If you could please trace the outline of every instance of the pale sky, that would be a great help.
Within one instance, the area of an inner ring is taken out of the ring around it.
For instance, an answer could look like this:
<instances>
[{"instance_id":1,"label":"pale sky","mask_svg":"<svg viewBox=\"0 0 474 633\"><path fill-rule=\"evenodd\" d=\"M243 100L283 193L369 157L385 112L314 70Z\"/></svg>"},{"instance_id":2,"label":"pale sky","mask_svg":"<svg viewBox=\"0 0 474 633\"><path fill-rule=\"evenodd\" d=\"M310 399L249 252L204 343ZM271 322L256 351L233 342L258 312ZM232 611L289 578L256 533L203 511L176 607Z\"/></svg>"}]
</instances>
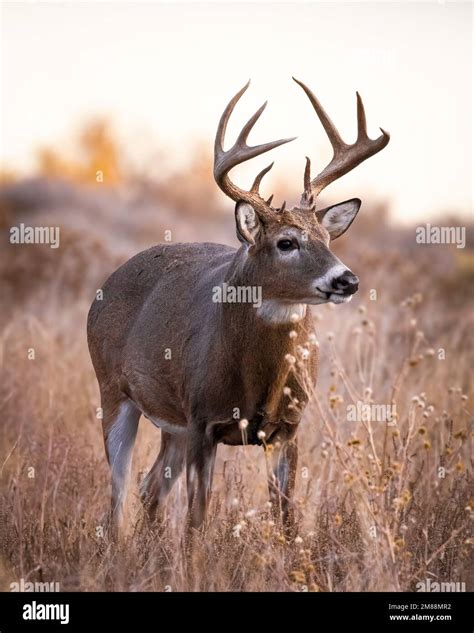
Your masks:
<instances>
[{"instance_id":1,"label":"pale sky","mask_svg":"<svg viewBox=\"0 0 474 633\"><path fill-rule=\"evenodd\" d=\"M253 112L268 98L269 104L250 138L252 144L297 135L297 141L271 152L276 165L267 179L270 193L272 178L302 179L305 155L311 156L314 170L320 171L332 155L322 127L302 90L291 79L292 74L309 85L319 97L348 143L354 141L356 130L355 90L359 90L364 100L371 137L376 137L379 125L392 134L388 147L327 189L326 198L333 201L369 193L391 201L393 215L404 220L427 220L446 210L467 214L472 211L472 88L472 3L431 2L233 3L86 2L58 3L2 1L1 165L28 171L34 164L35 150L42 145L66 146L83 121L99 113L111 117L128 152L137 162L152 168L154 152L165 149L177 160L184 160L191 142L201 138L211 149L216 126L225 104L250 77L253 82L235 112L227 134L228 144ZM244 185L269 160L269 154L236 175Z\"/></svg>"}]
</instances>

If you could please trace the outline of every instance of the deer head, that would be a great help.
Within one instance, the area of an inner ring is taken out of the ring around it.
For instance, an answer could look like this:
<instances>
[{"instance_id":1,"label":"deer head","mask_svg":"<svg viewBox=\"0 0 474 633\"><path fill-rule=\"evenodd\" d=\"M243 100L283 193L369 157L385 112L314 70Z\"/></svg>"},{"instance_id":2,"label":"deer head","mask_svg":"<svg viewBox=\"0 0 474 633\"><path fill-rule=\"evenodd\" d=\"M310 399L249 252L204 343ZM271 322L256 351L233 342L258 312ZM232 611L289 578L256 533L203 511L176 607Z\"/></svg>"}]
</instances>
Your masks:
<instances>
[{"instance_id":1,"label":"deer head","mask_svg":"<svg viewBox=\"0 0 474 633\"><path fill-rule=\"evenodd\" d=\"M250 82L237 93L224 110L218 126L215 142L214 176L218 185L224 193L236 202L235 215L237 234L245 253L244 267L246 280L263 286L264 300L280 304L316 304L328 302L339 303L349 301L358 288L358 279L330 250L331 241L342 235L352 223L362 202L355 198L318 210L316 204L318 194L327 186L385 147L389 141L389 136L385 131L374 141L367 136L365 113L361 98L357 92L358 137L353 145L346 144L316 97L307 86L295 79L307 94L331 142L334 153L332 160L315 178L311 179L311 163L307 157L304 175L304 188L299 205L287 210L285 202L279 208L272 206L273 195L266 201L260 196L259 187L264 176L272 168L273 163L262 170L256 177L249 191L241 189L229 179L229 171L237 165L295 139L283 139L255 146L247 145L248 135L266 107L266 103L252 116L242 129L233 147L224 152L223 143L228 121L237 103L247 89Z\"/></svg>"}]
</instances>

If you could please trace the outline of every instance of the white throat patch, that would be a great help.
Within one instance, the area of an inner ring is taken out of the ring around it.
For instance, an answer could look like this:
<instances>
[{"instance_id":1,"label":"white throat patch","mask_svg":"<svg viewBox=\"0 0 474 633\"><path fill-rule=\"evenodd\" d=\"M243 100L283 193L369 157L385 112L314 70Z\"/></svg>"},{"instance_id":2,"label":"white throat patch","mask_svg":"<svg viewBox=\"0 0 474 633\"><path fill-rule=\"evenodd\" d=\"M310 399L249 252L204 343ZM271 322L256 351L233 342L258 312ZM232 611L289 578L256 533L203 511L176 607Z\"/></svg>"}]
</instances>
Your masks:
<instances>
[{"instance_id":1,"label":"white throat patch","mask_svg":"<svg viewBox=\"0 0 474 633\"><path fill-rule=\"evenodd\" d=\"M301 321L306 316L307 305L300 303L284 303L277 300L268 299L263 301L257 312L258 317L272 324L281 324Z\"/></svg>"}]
</instances>

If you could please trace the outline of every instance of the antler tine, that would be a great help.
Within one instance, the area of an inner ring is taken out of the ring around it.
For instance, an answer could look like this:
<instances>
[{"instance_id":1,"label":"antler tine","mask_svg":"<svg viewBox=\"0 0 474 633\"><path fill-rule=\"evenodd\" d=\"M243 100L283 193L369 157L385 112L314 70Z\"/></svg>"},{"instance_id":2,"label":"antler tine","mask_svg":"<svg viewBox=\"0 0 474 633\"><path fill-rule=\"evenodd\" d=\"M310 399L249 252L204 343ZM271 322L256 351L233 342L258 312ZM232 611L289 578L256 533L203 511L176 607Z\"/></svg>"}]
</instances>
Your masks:
<instances>
[{"instance_id":1,"label":"antler tine","mask_svg":"<svg viewBox=\"0 0 474 633\"><path fill-rule=\"evenodd\" d=\"M308 195L311 191L311 161L309 157L306 157L306 162L304 176L304 188L305 194L307 191Z\"/></svg>"},{"instance_id":2,"label":"antler tine","mask_svg":"<svg viewBox=\"0 0 474 633\"><path fill-rule=\"evenodd\" d=\"M249 202L263 211L267 210L267 203L260 197L258 189L263 177L271 168L273 164L265 168L257 175L252 186L249 191L242 190L230 181L228 173L231 169L239 164L291 141L295 138L282 139L254 146L247 145L247 139L250 132L260 117L266 107L266 103L262 105L243 127L234 145L228 150L224 151L223 146L226 129L230 117L237 103L249 86L250 80L232 99L225 109L220 119L215 139L214 154L214 176L218 185L225 194L235 201L242 200Z\"/></svg>"},{"instance_id":3,"label":"antler tine","mask_svg":"<svg viewBox=\"0 0 474 633\"><path fill-rule=\"evenodd\" d=\"M303 83L293 78L304 90L313 106L328 136L334 151L333 158L323 171L314 178L310 184L313 194L317 195L329 184L349 172L362 162L383 149L388 143L391 136L381 128L382 135L373 140L368 137L364 105L358 92L357 95L357 112L358 134L356 142L351 145L345 143L342 139L333 123L312 91ZM307 180L305 171L305 193L307 189Z\"/></svg>"},{"instance_id":4,"label":"antler tine","mask_svg":"<svg viewBox=\"0 0 474 633\"><path fill-rule=\"evenodd\" d=\"M362 99L359 93L360 92L356 92L357 104L357 113L358 131L358 135L357 139L359 140L363 139L366 140L370 140L367 133L367 127L365 110Z\"/></svg>"},{"instance_id":5,"label":"antler tine","mask_svg":"<svg viewBox=\"0 0 474 633\"><path fill-rule=\"evenodd\" d=\"M258 193L260 184L263 178L272 168L274 164L274 162L273 162L259 172L254 181L250 191L254 193Z\"/></svg>"},{"instance_id":6,"label":"antler tine","mask_svg":"<svg viewBox=\"0 0 474 633\"><path fill-rule=\"evenodd\" d=\"M223 153L223 144L228 122L233 111L237 103L248 88L250 84L250 79L245 86L234 96L228 104L221 116L216 134L215 141L215 154Z\"/></svg>"},{"instance_id":7,"label":"antler tine","mask_svg":"<svg viewBox=\"0 0 474 633\"><path fill-rule=\"evenodd\" d=\"M306 162L304 174L304 190L302 195L300 204L304 208L309 210L313 210L314 198L312 190L311 181L311 161L309 157L306 157Z\"/></svg>"},{"instance_id":8,"label":"antler tine","mask_svg":"<svg viewBox=\"0 0 474 633\"><path fill-rule=\"evenodd\" d=\"M345 143L342 139L336 127L313 92L302 82L293 77L294 81L303 88L314 108L323 126L335 152L338 150L346 147Z\"/></svg>"},{"instance_id":9,"label":"antler tine","mask_svg":"<svg viewBox=\"0 0 474 633\"><path fill-rule=\"evenodd\" d=\"M249 134L265 109L268 102L266 101L250 118L247 122L243 127L236 141L235 146L246 146L247 139Z\"/></svg>"}]
</instances>

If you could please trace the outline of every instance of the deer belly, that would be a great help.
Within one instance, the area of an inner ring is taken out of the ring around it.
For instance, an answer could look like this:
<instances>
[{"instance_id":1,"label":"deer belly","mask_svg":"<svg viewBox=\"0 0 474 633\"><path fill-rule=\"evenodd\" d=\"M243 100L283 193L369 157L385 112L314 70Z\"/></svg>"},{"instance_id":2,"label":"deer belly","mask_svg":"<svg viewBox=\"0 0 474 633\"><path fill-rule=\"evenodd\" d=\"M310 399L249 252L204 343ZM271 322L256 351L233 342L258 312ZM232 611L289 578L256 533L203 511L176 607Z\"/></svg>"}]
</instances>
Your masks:
<instances>
[{"instance_id":1,"label":"deer belly","mask_svg":"<svg viewBox=\"0 0 474 633\"><path fill-rule=\"evenodd\" d=\"M139 409L144 417L151 421L153 425L162 430L173 435L179 435L184 436L187 432L187 427L186 425L175 420L166 419L148 411L143 407L135 401L134 401L136 405Z\"/></svg>"}]
</instances>

